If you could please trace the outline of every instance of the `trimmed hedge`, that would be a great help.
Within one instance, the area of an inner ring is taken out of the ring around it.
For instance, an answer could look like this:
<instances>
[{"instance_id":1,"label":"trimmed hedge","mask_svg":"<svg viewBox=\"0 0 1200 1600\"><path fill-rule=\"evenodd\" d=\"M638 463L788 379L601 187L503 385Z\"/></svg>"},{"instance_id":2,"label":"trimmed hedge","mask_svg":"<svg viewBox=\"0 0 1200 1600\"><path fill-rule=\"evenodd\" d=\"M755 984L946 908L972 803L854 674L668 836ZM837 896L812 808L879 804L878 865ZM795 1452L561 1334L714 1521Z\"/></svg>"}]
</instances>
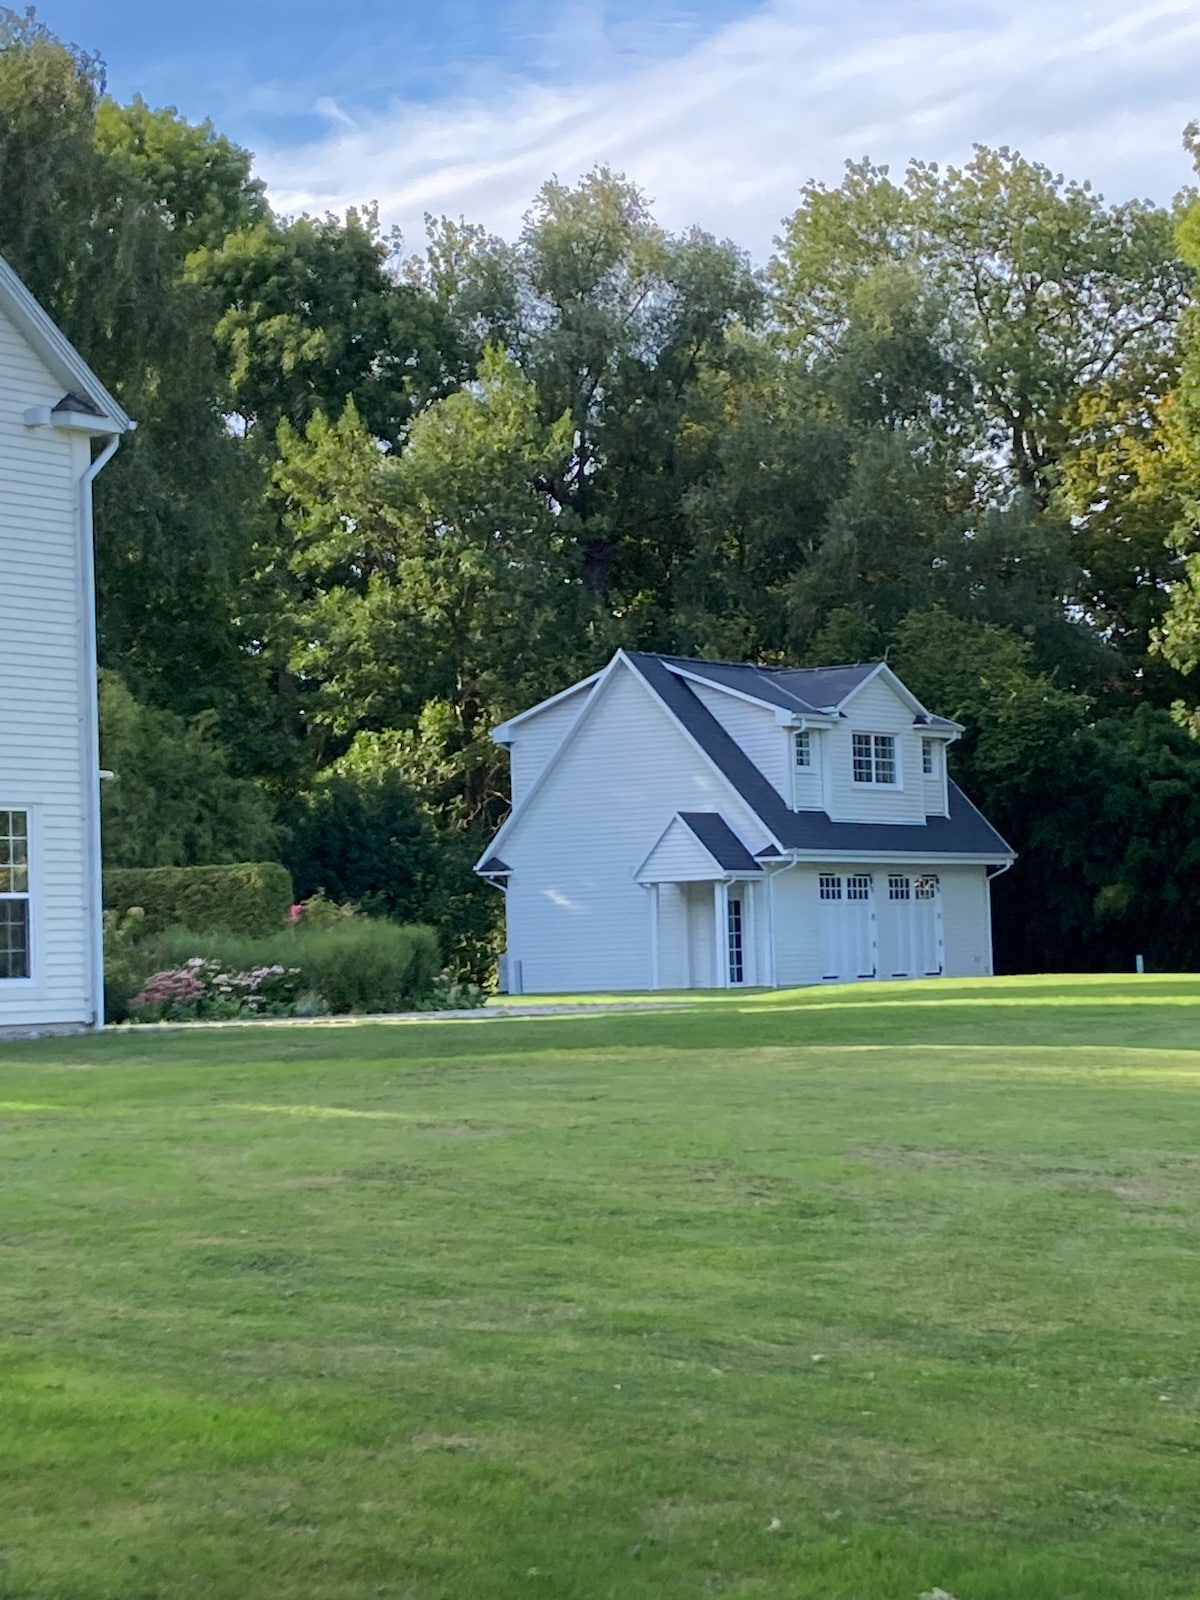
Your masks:
<instances>
[{"instance_id":1,"label":"trimmed hedge","mask_svg":"<svg viewBox=\"0 0 1200 1600\"><path fill-rule=\"evenodd\" d=\"M144 911L143 931L152 935L176 926L199 930L218 930L254 936L269 936L285 926L293 899L292 879L286 868L276 862L209 866L107 869L104 874L104 899L106 908L121 915L138 905Z\"/></svg>"}]
</instances>

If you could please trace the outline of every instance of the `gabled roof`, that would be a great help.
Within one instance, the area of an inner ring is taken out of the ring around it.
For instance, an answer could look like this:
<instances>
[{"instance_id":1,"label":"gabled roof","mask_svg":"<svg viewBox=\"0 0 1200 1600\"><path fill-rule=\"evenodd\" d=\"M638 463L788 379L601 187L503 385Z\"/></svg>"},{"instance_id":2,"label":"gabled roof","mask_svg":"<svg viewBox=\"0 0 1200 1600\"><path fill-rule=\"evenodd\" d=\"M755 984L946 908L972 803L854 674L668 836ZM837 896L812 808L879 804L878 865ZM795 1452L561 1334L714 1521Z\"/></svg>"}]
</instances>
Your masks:
<instances>
[{"instance_id":1,"label":"gabled roof","mask_svg":"<svg viewBox=\"0 0 1200 1600\"><path fill-rule=\"evenodd\" d=\"M898 824L835 822L823 811L792 811L775 788L670 665L674 659L630 651L626 658L784 850L892 855L968 855L999 862L1010 859L1015 853L952 781L948 782L949 816L927 818L923 824ZM844 698L859 685L844 677L837 681ZM834 673L849 673L860 669L828 669ZM877 669L861 668L865 676Z\"/></svg>"},{"instance_id":2,"label":"gabled roof","mask_svg":"<svg viewBox=\"0 0 1200 1600\"><path fill-rule=\"evenodd\" d=\"M504 876L511 875L512 869L497 856L492 855L480 864L475 870L482 876Z\"/></svg>"},{"instance_id":3,"label":"gabled roof","mask_svg":"<svg viewBox=\"0 0 1200 1600\"><path fill-rule=\"evenodd\" d=\"M110 421L114 432L130 431L135 425L24 284L12 267L0 256L0 311L6 313L45 365L64 387L65 395L53 409L60 414L76 412Z\"/></svg>"},{"instance_id":4,"label":"gabled roof","mask_svg":"<svg viewBox=\"0 0 1200 1600\"><path fill-rule=\"evenodd\" d=\"M721 868L728 872L761 874L762 869L723 817L719 813L703 812L681 812L677 814Z\"/></svg>"}]
</instances>

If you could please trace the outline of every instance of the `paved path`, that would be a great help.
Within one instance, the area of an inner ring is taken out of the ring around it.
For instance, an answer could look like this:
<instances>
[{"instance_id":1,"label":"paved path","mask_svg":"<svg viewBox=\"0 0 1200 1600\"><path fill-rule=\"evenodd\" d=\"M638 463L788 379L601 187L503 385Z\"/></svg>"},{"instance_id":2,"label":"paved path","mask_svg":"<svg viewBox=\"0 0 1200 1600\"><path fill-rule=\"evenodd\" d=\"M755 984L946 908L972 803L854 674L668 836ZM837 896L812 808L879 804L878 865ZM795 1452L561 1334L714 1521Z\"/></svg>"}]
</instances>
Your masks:
<instances>
[{"instance_id":1,"label":"paved path","mask_svg":"<svg viewBox=\"0 0 1200 1600\"><path fill-rule=\"evenodd\" d=\"M689 1008L690 1002L682 1000L640 1000L627 1002L565 1003L545 1002L488 1004L482 1008L318 1017L314 1018L276 1017L118 1025L105 1031L135 1032L203 1030L248 1027L332 1027L405 1024L456 1021L484 1022L509 1018L530 1020L545 1017L600 1015L621 1012L647 1012Z\"/></svg>"}]
</instances>

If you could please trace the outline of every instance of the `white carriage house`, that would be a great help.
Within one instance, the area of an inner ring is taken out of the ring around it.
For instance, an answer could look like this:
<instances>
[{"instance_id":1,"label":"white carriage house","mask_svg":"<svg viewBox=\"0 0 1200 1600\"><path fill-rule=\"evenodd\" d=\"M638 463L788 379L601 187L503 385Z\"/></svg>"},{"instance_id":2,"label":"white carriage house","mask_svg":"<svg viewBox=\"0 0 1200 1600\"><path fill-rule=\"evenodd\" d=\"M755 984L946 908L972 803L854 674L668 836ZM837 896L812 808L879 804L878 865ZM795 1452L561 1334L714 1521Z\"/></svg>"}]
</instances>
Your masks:
<instances>
[{"instance_id":1,"label":"white carriage house","mask_svg":"<svg viewBox=\"0 0 1200 1600\"><path fill-rule=\"evenodd\" d=\"M567 992L760 986L992 973L990 879L1011 865L1015 854L947 775L946 752L963 729L927 711L884 663L801 670L703 661L621 651L602 671L500 725L492 734L511 754L512 812L475 870L505 892L507 941L501 979L509 992Z\"/></svg>"}]
</instances>

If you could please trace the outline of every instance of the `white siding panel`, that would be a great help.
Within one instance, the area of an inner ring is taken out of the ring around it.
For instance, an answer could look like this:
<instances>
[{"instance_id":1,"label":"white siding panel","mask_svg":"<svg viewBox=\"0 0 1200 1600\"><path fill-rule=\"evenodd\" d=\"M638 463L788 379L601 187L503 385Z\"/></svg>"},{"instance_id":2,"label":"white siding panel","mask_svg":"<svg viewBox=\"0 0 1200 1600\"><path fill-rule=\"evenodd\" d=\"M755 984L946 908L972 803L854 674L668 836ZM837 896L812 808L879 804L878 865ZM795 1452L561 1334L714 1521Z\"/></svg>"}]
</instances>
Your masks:
<instances>
[{"instance_id":1,"label":"white siding panel","mask_svg":"<svg viewBox=\"0 0 1200 1600\"><path fill-rule=\"evenodd\" d=\"M913 714L888 685L877 677L864 688L845 706L843 719L826 733L828 811L835 821L880 822L922 824L926 814L919 731L914 727ZM854 732L894 734L901 787L879 787L853 783L852 736Z\"/></svg>"},{"instance_id":2,"label":"white siding panel","mask_svg":"<svg viewBox=\"0 0 1200 1600\"><path fill-rule=\"evenodd\" d=\"M777 722L774 712L707 685L688 679L686 684L786 801L791 804L789 765L791 754L790 732Z\"/></svg>"},{"instance_id":3,"label":"white siding panel","mask_svg":"<svg viewBox=\"0 0 1200 1600\"><path fill-rule=\"evenodd\" d=\"M687 887L666 883L658 886L659 906L659 986L664 989L684 989L690 987L688 952L688 910Z\"/></svg>"},{"instance_id":4,"label":"white siding panel","mask_svg":"<svg viewBox=\"0 0 1200 1600\"><path fill-rule=\"evenodd\" d=\"M818 867L796 866L782 871L775 876L773 888L775 931L776 983L782 987L810 984L821 980L820 964Z\"/></svg>"},{"instance_id":5,"label":"white siding panel","mask_svg":"<svg viewBox=\"0 0 1200 1600\"><path fill-rule=\"evenodd\" d=\"M683 733L631 667L621 664L591 692L599 697L558 757L544 784L529 798L499 848L512 870L506 899L509 953L520 962L526 993L645 989L651 985L649 889L636 883L635 873L678 810L719 811L753 850L767 843L763 829ZM675 959L665 930L660 943L660 970L665 977Z\"/></svg>"},{"instance_id":6,"label":"white siding panel","mask_svg":"<svg viewBox=\"0 0 1200 1600\"><path fill-rule=\"evenodd\" d=\"M694 883L687 890L688 988L718 988L714 887Z\"/></svg>"},{"instance_id":7,"label":"white siding panel","mask_svg":"<svg viewBox=\"0 0 1200 1600\"><path fill-rule=\"evenodd\" d=\"M724 876L722 870L686 823L678 819L672 822L637 875L644 882L673 882L713 880Z\"/></svg>"},{"instance_id":8,"label":"white siding panel","mask_svg":"<svg viewBox=\"0 0 1200 1600\"><path fill-rule=\"evenodd\" d=\"M938 870L941 890L945 951L945 975L952 977L991 976L990 888L985 867L944 866Z\"/></svg>"},{"instance_id":9,"label":"white siding panel","mask_svg":"<svg viewBox=\"0 0 1200 1600\"><path fill-rule=\"evenodd\" d=\"M510 753L511 794L513 809L522 802L585 705L592 685L565 696L552 706L522 722L516 730Z\"/></svg>"},{"instance_id":10,"label":"white siding panel","mask_svg":"<svg viewBox=\"0 0 1200 1600\"><path fill-rule=\"evenodd\" d=\"M33 816L34 982L30 986L0 983L0 1027L84 1023L90 1014L87 928L86 793L81 761L81 688L77 479L86 459L85 441L49 429L31 430L23 422L26 408L57 404L63 388L31 351L10 321L0 312L0 808L27 808Z\"/></svg>"}]
</instances>

